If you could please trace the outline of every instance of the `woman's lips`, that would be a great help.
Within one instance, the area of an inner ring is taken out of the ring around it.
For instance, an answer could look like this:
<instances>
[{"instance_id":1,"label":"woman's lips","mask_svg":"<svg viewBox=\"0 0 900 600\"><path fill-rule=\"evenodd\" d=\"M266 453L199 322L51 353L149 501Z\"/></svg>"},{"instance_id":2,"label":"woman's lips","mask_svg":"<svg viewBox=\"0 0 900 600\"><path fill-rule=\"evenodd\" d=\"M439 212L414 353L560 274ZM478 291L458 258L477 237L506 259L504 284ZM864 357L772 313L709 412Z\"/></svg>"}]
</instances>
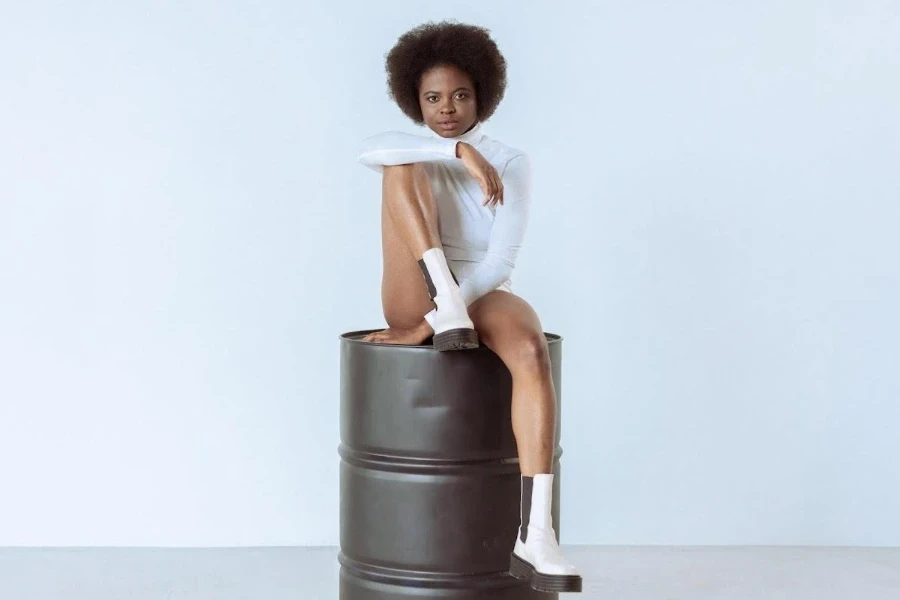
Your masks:
<instances>
[{"instance_id":1,"label":"woman's lips","mask_svg":"<svg viewBox=\"0 0 900 600\"><path fill-rule=\"evenodd\" d=\"M459 121L450 121L446 122L443 122L439 123L439 126L444 129L452 129L458 126Z\"/></svg>"}]
</instances>

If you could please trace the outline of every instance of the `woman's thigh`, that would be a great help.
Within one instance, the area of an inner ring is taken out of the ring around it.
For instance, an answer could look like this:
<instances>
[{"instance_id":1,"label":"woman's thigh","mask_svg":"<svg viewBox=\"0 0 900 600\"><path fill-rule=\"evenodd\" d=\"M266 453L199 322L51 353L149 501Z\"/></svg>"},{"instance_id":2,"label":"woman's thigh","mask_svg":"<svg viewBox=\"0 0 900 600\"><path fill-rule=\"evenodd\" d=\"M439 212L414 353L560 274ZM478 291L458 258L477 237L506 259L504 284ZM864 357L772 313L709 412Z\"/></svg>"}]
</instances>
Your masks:
<instances>
[{"instance_id":1,"label":"woman's thigh","mask_svg":"<svg viewBox=\"0 0 900 600\"><path fill-rule=\"evenodd\" d=\"M425 314L435 307L429 296L427 286L417 259L403 241L384 202L382 202L381 216L383 268L381 292L384 317L389 327L410 328L420 324L423 320ZM383 187L383 195L390 193L389 181L385 180Z\"/></svg>"},{"instance_id":2,"label":"woman's thigh","mask_svg":"<svg viewBox=\"0 0 900 600\"><path fill-rule=\"evenodd\" d=\"M495 352L512 372L522 369L546 369L549 365L549 350L539 317L529 303L514 293L502 290L494 290L477 299L469 306L469 313L481 342Z\"/></svg>"}]
</instances>

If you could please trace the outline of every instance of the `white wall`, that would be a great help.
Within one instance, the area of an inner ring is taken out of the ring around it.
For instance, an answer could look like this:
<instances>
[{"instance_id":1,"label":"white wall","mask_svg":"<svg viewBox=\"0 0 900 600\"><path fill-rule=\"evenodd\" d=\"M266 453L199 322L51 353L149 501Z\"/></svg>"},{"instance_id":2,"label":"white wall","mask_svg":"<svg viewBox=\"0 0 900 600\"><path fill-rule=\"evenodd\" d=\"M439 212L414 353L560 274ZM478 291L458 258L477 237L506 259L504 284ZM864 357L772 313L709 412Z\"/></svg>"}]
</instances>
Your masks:
<instances>
[{"instance_id":1,"label":"white wall","mask_svg":"<svg viewBox=\"0 0 900 600\"><path fill-rule=\"evenodd\" d=\"M518 291L563 341L563 542L608 544L900 544L898 318L900 194L900 6L889 1L697 2L458 2L446 7L419 2L251 2L5 3L0 33L0 545L309 545L338 544L338 338L340 332L382 326L378 177L355 162L356 144L366 135L393 128L415 131L385 94L383 55L403 31L426 20L450 17L489 26L510 64L508 95L485 131L530 153L535 166L535 209L515 280Z\"/></svg>"}]
</instances>

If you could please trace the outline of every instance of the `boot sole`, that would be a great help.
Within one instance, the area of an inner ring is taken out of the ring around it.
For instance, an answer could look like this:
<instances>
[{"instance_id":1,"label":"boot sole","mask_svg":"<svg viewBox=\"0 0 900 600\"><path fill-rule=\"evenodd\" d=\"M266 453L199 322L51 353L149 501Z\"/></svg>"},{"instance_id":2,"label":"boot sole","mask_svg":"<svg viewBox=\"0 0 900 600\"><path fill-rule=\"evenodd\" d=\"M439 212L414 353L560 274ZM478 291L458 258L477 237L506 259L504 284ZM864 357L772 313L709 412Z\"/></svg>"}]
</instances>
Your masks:
<instances>
[{"instance_id":1,"label":"boot sole","mask_svg":"<svg viewBox=\"0 0 900 600\"><path fill-rule=\"evenodd\" d=\"M532 588L538 591L551 593L558 592L582 592L582 579L580 575L553 575L540 573L529 563L512 552L509 573L515 578L523 580L529 580Z\"/></svg>"},{"instance_id":2,"label":"boot sole","mask_svg":"<svg viewBox=\"0 0 900 600\"><path fill-rule=\"evenodd\" d=\"M434 335L433 344L436 350L441 351L448 351L479 348L478 333L473 329L463 329L454 329Z\"/></svg>"}]
</instances>

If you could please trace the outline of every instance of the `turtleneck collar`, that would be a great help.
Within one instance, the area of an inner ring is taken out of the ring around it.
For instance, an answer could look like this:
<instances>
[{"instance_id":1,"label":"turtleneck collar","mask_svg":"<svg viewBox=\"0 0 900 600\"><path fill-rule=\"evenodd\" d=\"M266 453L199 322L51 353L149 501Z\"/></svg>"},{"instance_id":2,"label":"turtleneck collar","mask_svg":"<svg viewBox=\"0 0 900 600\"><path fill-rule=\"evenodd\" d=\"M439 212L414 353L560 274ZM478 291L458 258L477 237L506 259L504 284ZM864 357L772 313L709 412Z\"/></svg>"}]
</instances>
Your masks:
<instances>
[{"instance_id":1,"label":"turtleneck collar","mask_svg":"<svg viewBox=\"0 0 900 600\"><path fill-rule=\"evenodd\" d=\"M438 134L429 128L428 129L432 137L448 140L462 141L474 145L478 143L484 136L482 122L478 121L470 130L458 136L446 138Z\"/></svg>"}]
</instances>

